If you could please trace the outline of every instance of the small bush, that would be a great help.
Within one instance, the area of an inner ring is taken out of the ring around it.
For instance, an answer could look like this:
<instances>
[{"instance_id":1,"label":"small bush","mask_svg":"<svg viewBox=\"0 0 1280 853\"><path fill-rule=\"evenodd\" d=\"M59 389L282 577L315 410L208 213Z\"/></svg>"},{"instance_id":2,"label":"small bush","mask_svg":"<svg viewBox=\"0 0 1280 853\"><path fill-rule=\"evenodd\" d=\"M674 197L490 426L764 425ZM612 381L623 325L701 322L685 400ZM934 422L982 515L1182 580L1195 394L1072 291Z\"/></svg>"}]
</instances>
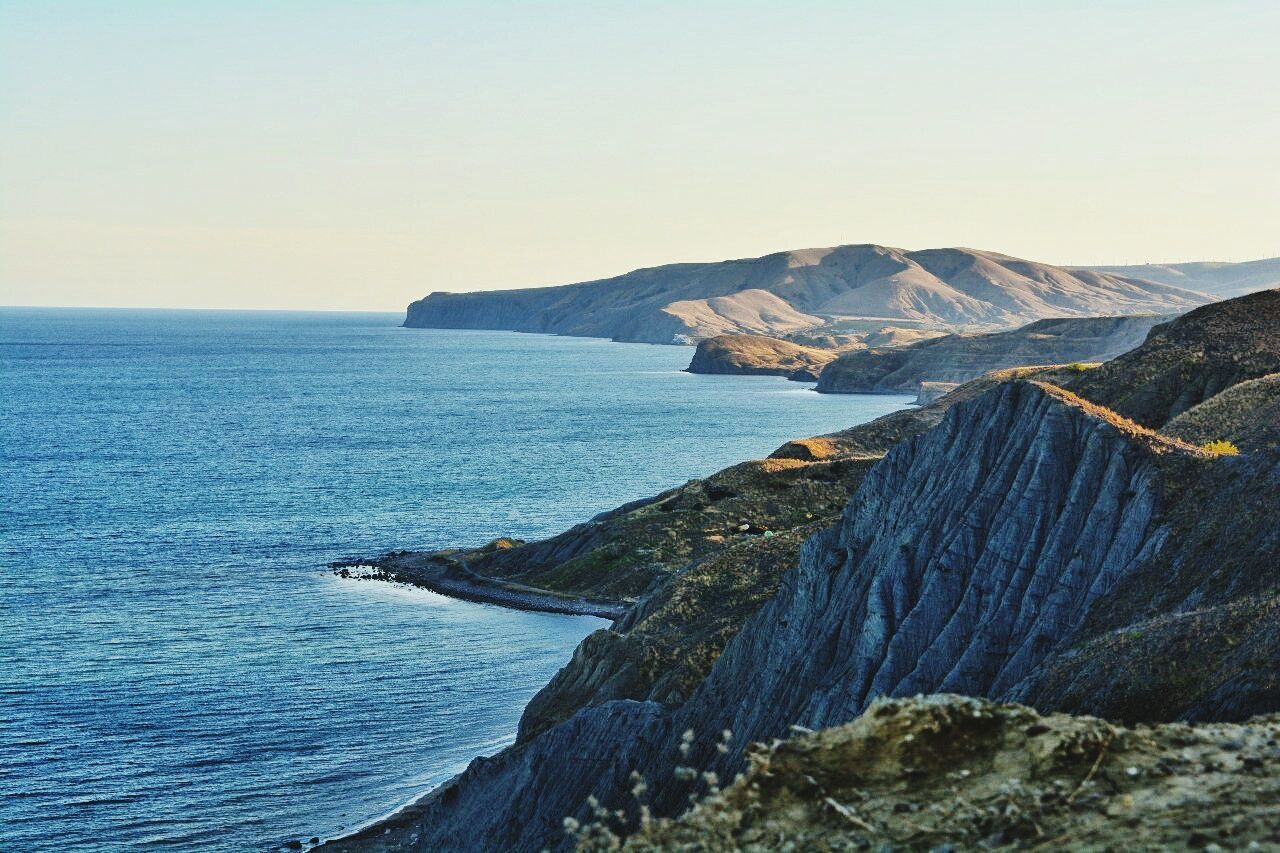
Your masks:
<instances>
[{"instance_id":1,"label":"small bush","mask_svg":"<svg viewBox=\"0 0 1280 853\"><path fill-rule=\"evenodd\" d=\"M1218 439L1201 445L1201 449L1217 455L1238 455L1240 451L1236 445L1228 440Z\"/></svg>"},{"instance_id":2,"label":"small bush","mask_svg":"<svg viewBox=\"0 0 1280 853\"><path fill-rule=\"evenodd\" d=\"M1100 366L1100 363L1094 363L1074 362L1066 366L1068 370L1075 373L1083 373Z\"/></svg>"}]
</instances>

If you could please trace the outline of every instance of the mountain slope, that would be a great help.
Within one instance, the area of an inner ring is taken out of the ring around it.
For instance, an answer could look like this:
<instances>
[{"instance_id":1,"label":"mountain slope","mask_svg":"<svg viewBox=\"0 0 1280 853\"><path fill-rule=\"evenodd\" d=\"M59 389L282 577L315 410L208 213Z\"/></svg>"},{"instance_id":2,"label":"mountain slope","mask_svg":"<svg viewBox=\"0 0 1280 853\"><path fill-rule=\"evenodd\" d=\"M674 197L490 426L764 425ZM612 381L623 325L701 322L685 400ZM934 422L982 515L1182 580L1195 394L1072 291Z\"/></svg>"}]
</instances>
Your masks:
<instances>
[{"instance_id":1,"label":"mountain slope","mask_svg":"<svg viewBox=\"0 0 1280 853\"><path fill-rule=\"evenodd\" d=\"M985 334L956 334L895 348L878 348L844 353L826 365L819 376L817 390L823 393L868 393L916 391L922 382L966 382L989 371L1025 365L1104 361L1141 345L1151 328L1166 318L1150 315L1124 317L1099 317L1041 320L1008 332Z\"/></svg>"},{"instance_id":2,"label":"mountain slope","mask_svg":"<svg viewBox=\"0 0 1280 853\"><path fill-rule=\"evenodd\" d=\"M994 253L960 248L911 251L872 245L849 245L778 253L757 258L709 263L677 264L637 270L618 277L556 287L473 293L434 293L408 306L406 327L495 329L599 337L651 343L686 343L720 334L748 333L779 335L820 324L831 318L880 318L1005 329L1048 317L1179 312L1210 301L1205 295L1161 284L1092 271L1072 271Z\"/></svg>"},{"instance_id":3,"label":"mountain slope","mask_svg":"<svg viewBox=\"0 0 1280 853\"><path fill-rule=\"evenodd\" d=\"M1189 263L1099 266L1072 268L1077 271L1085 270L1131 278L1141 279L1209 294L1221 298L1230 298L1259 290L1280 287L1280 257L1235 263L1215 262L1193 262Z\"/></svg>"}]
</instances>

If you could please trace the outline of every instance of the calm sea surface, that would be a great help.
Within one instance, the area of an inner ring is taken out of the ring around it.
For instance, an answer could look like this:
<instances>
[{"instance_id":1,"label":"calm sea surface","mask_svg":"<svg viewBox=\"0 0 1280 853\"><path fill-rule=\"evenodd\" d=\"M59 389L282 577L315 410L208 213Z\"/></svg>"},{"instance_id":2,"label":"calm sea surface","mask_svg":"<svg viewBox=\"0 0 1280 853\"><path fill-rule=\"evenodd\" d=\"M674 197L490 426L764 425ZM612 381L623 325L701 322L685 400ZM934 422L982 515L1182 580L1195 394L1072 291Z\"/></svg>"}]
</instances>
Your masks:
<instances>
[{"instance_id":1,"label":"calm sea surface","mask_svg":"<svg viewBox=\"0 0 1280 853\"><path fill-rule=\"evenodd\" d=\"M385 813L512 739L521 707L601 620L510 611L383 584L336 579L323 568L328 560L394 549L480 543L498 535L543 537L605 509L767 452L789 438L850 426L907 404L904 397L822 396L780 379L684 375L690 349L504 333L399 329L400 315L0 309L0 850L136 848L270 850L286 839L331 836Z\"/></svg>"}]
</instances>

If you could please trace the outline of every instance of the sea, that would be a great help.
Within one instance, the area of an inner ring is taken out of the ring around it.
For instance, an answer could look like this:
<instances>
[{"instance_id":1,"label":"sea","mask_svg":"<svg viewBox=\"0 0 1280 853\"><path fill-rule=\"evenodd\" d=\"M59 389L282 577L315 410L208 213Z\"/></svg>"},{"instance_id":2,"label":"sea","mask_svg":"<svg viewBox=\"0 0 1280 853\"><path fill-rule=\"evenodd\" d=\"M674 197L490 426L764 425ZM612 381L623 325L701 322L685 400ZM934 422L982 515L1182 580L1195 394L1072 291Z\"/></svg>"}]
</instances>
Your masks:
<instances>
[{"instance_id":1,"label":"sea","mask_svg":"<svg viewBox=\"0 0 1280 853\"><path fill-rule=\"evenodd\" d=\"M335 577L328 562L393 550L481 544L497 536L544 537L617 505L769 452L787 439L855 425L910 404L905 396L827 396L779 378L684 374L689 348L501 332L403 329L400 314L3 308L0 325L0 851L277 850L287 841L339 836L393 810L512 740L522 707L602 619L512 611L385 583Z\"/></svg>"}]
</instances>

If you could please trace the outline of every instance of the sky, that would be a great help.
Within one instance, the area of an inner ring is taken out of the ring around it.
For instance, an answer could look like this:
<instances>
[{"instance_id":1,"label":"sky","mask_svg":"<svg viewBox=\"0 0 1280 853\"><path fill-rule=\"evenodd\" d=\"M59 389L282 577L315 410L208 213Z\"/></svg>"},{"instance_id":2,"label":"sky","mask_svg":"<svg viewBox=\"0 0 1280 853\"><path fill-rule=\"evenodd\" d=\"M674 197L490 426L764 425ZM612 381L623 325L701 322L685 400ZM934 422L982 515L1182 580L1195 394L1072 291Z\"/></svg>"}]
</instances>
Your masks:
<instances>
[{"instance_id":1,"label":"sky","mask_svg":"<svg viewBox=\"0 0 1280 853\"><path fill-rule=\"evenodd\" d=\"M1054 2L613 2L173 2L0 0L0 304L398 310L425 293L559 284L670 262L748 257L784 249L870 242L909 248L969 246L1062 264L1243 260L1280 255L1280 5L1274 0Z\"/></svg>"}]
</instances>

